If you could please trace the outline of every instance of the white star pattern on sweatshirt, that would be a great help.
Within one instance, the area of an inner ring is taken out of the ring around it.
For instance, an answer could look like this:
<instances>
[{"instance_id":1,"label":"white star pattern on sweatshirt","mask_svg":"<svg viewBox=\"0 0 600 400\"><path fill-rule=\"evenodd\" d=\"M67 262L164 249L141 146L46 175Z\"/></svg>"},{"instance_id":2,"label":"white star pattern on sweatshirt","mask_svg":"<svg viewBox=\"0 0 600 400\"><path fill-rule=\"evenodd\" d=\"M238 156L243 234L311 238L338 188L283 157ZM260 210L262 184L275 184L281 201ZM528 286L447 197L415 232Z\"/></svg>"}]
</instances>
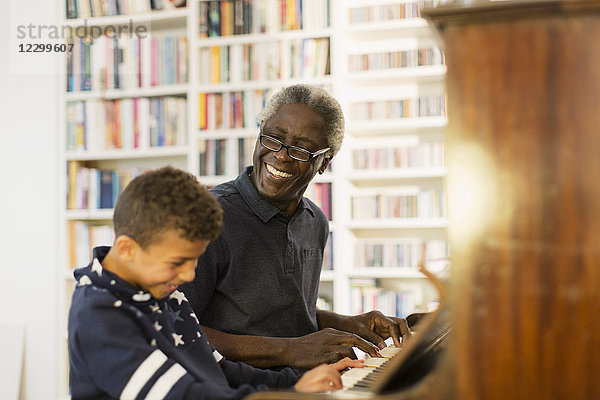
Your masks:
<instances>
[{"instance_id":1,"label":"white star pattern on sweatshirt","mask_svg":"<svg viewBox=\"0 0 600 400\"><path fill-rule=\"evenodd\" d=\"M179 305L181 305L182 302L187 300L184 294L181 292L177 290L176 290L168 297L171 299L177 299Z\"/></svg>"},{"instance_id":2,"label":"white star pattern on sweatshirt","mask_svg":"<svg viewBox=\"0 0 600 400\"><path fill-rule=\"evenodd\" d=\"M172 333L172 338L173 336L175 346L184 345L184 341L182 339L182 335L179 335L175 333Z\"/></svg>"},{"instance_id":3,"label":"white star pattern on sweatshirt","mask_svg":"<svg viewBox=\"0 0 600 400\"><path fill-rule=\"evenodd\" d=\"M102 275L102 269L103 269L98 259L94 259L92 263L92 265L91 270L97 274L100 278Z\"/></svg>"},{"instance_id":4,"label":"white star pattern on sweatshirt","mask_svg":"<svg viewBox=\"0 0 600 400\"><path fill-rule=\"evenodd\" d=\"M82 286L91 285L92 283L91 279L86 275L84 275L79 279L78 286Z\"/></svg>"}]
</instances>

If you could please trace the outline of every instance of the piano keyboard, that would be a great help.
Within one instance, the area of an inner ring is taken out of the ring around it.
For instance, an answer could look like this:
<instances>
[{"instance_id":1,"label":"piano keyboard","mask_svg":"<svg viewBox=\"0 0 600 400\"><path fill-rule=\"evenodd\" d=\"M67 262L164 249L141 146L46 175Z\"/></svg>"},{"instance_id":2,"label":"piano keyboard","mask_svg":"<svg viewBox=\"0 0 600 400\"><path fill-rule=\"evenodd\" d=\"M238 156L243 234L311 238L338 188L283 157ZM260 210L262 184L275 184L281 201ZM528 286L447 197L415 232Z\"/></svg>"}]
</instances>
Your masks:
<instances>
[{"instance_id":1,"label":"piano keyboard","mask_svg":"<svg viewBox=\"0 0 600 400\"><path fill-rule=\"evenodd\" d=\"M364 368L354 368L347 371L342 374L343 390L364 390L369 391L372 382L377 379L378 375L384 371L387 364L401 349L392 345L379 351L382 356L381 358L370 357L365 360L364 364Z\"/></svg>"}]
</instances>

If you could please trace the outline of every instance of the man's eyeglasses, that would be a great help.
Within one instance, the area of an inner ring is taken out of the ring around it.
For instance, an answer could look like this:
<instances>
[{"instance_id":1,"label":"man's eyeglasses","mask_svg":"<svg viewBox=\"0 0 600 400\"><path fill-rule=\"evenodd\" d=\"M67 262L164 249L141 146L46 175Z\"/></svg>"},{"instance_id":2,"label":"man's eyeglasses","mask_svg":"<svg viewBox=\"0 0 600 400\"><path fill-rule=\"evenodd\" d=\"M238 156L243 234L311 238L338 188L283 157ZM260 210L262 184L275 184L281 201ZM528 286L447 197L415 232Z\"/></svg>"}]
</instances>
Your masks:
<instances>
[{"instance_id":1,"label":"man's eyeglasses","mask_svg":"<svg viewBox=\"0 0 600 400\"><path fill-rule=\"evenodd\" d=\"M326 152L331 149L329 147L319 150L315 152L311 152L303 148L294 146L290 146L286 145L279 140L270 136L260 134L259 136L260 144L264 147L271 151L276 152L280 151L282 147L286 148L288 156L293 159L304 162L308 162L313 158L318 156Z\"/></svg>"}]
</instances>

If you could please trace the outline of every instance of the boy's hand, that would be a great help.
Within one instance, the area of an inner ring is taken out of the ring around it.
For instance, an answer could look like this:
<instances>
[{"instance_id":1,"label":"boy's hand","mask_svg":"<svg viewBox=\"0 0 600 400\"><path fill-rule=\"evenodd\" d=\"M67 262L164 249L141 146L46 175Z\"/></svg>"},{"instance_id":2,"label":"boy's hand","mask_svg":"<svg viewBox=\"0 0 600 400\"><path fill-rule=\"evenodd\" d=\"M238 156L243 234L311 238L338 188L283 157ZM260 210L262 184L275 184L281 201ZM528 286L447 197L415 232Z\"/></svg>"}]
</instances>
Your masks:
<instances>
[{"instance_id":1,"label":"boy's hand","mask_svg":"<svg viewBox=\"0 0 600 400\"><path fill-rule=\"evenodd\" d=\"M307 371L295 385L294 388L297 392L307 393L314 392L320 392L338 390L343 388L340 372L341 371L347 368L362 368L364 365L362 360L352 360L347 357L333 364L324 364Z\"/></svg>"}]
</instances>

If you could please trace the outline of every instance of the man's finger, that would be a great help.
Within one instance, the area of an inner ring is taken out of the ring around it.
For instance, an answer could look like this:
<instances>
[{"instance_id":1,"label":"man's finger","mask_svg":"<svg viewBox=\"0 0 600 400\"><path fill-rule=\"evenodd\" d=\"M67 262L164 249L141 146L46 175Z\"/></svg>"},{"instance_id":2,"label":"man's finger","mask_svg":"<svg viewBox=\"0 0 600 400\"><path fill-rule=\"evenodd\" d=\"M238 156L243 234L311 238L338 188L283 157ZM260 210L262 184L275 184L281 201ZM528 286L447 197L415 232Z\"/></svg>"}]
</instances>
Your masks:
<instances>
[{"instance_id":1,"label":"man's finger","mask_svg":"<svg viewBox=\"0 0 600 400\"><path fill-rule=\"evenodd\" d=\"M391 317L394 322L396 322L397 325L403 340L408 338L412 336L412 333L408 325L406 320L402 318L392 317Z\"/></svg>"},{"instance_id":2,"label":"man's finger","mask_svg":"<svg viewBox=\"0 0 600 400\"><path fill-rule=\"evenodd\" d=\"M386 347L386 345L384 339L379 335L375 332L370 330L367 328L360 330L359 334L361 337L375 345L378 349L382 349L382 348Z\"/></svg>"},{"instance_id":3,"label":"man's finger","mask_svg":"<svg viewBox=\"0 0 600 400\"><path fill-rule=\"evenodd\" d=\"M357 348L373 357L381 357L379 352L379 348L372 343L355 334L350 335L351 341L350 345ZM365 336L372 336L374 339L367 337L368 340L373 340L376 342L378 341L383 343L383 340L378 335L371 331L364 331Z\"/></svg>"},{"instance_id":4,"label":"man's finger","mask_svg":"<svg viewBox=\"0 0 600 400\"><path fill-rule=\"evenodd\" d=\"M395 322L394 323L389 325L388 327L389 335L392 337L394 345L397 347L401 347L400 338L400 332L398 324L393 320L391 320Z\"/></svg>"}]
</instances>

